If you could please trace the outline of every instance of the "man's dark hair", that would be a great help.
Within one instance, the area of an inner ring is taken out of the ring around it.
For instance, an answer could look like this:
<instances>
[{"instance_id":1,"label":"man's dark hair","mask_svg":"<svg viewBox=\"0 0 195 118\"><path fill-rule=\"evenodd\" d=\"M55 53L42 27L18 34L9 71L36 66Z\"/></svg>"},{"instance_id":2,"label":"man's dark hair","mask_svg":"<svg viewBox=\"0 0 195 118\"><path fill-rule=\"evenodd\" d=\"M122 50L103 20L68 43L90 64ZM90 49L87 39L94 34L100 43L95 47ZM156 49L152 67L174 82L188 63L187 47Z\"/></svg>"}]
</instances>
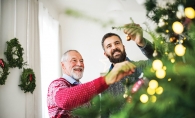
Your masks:
<instances>
[{"instance_id":1,"label":"man's dark hair","mask_svg":"<svg viewBox=\"0 0 195 118\"><path fill-rule=\"evenodd\" d=\"M108 33L104 35L102 39L102 47L104 50L104 45L103 45L106 38L108 38L112 36L117 36L120 40L122 43L122 40L119 35L118 35L114 33Z\"/></svg>"}]
</instances>

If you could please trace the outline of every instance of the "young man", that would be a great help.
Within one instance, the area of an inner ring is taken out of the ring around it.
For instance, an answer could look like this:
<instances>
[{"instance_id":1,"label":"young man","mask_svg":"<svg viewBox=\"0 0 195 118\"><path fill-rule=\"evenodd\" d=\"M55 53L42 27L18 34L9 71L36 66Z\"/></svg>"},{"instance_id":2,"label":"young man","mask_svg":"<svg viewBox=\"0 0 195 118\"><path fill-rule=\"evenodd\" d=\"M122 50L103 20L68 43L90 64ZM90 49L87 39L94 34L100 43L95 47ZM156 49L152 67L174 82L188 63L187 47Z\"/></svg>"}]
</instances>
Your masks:
<instances>
[{"instance_id":1,"label":"young man","mask_svg":"<svg viewBox=\"0 0 195 118\"><path fill-rule=\"evenodd\" d=\"M131 85L135 83L142 72L144 67L148 65L150 61L146 61L134 62L127 57L126 54L125 48L119 35L118 35L114 33L108 33L104 35L102 39L102 47L104 51L104 54L110 61L112 63L110 67L109 72L114 68L117 63L120 63L126 61L126 60L131 62L135 64L137 67L135 71L131 76L126 76L123 80L122 78L119 82L112 84L102 95L102 99L104 96L104 94L109 93L114 96L121 95L121 96L125 93L127 86L125 85ZM150 59L151 58L154 51L151 42L150 42L144 38L143 37L143 31L141 27L137 24L132 23L125 26L128 27L124 29L124 33L127 34L128 39L126 41L133 40L141 50L146 57ZM107 113L103 115L102 116L101 118L108 118L110 113ZM108 110L107 112L113 112ZM101 106L104 107L104 105Z\"/></svg>"},{"instance_id":2,"label":"young man","mask_svg":"<svg viewBox=\"0 0 195 118\"><path fill-rule=\"evenodd\" d=\"M48 104L48 110L50 118L72 118L75 116L72 116L71 111L76 108L82 105L87 106L89 106L89 101L96 95L107 89L110 85L118 81L122 78L130 74L134 73L135 69L135 65L127 61L120 63L116 64L114 68L107 75L103 77L100 77L84 84L81 84L79 80L82 78L84 70L84 61L82 57L78 51L74 50L69 50L63 54L61 61L61 66L63 71L63 75L62 77L51 82L51 83L48 88L47 102Z\"/></svg>"}]
</instances>

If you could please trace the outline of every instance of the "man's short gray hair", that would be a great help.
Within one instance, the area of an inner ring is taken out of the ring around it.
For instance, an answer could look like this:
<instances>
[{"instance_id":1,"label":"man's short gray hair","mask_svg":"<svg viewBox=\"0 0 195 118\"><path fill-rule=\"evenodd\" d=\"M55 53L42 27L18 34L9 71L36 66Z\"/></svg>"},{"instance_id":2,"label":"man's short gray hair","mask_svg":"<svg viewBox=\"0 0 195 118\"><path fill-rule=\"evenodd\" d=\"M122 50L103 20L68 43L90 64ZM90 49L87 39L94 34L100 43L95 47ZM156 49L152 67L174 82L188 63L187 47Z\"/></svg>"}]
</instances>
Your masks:
<instances>
[{"instance_id":1,"label":"man's short gray hair","mask_svg":"<svg viewBox=\"0 0 195 118\"><path fill-rule=\"evenodd\" d=\"M76 50L68 50L62 55L61 59L61 63L62 62L68 61L67 60L69 56L68 53L72 51L74 51L78 53L80 53Z\"/></svg>"}]
</instances>

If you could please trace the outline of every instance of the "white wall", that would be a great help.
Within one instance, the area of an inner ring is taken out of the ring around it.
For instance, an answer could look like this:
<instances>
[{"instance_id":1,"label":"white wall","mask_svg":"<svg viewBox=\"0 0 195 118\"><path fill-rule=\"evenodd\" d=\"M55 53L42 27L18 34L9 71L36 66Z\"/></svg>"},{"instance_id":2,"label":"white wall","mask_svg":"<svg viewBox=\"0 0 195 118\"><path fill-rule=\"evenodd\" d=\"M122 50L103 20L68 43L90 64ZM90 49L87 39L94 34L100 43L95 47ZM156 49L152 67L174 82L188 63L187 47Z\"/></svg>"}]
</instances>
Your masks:
<instances>
[{"instance_id":1,"label":"white wall","mask_svg":"<svg viewBox=\"0 0 195 118\"><path fill-rule=\"evenodd\" d=\"M17 68L11 68L9 71L10 73L6 81L5 85L0 85L0 105L0 117L3 118L11 118L16 116L19 118L25 118L25 111L26 113L25 106L25 94L20 89L18 86L19 84L20 72L21 74L22 70ZM1 5L2 9L1 14L1 29L2 33L1 38L0 37L2 43L1 46L0 54L4 59L5 60L4 52L6 47L6 41L15 38L14 33L14 24L15 2L10 0L1 0ZM23 16L17 16L17 24L18 26L20 21L22 23L22 27L20 23L20 27L17 27L17 31L16 36L19 40L24 49L25 50L26 50L25 45L26 41L23 39L25 39L24 35L21 34L26 33L24 29L26 25L25 26L26 22L25 19L18 17L25 17L25 13L23 13ZM17 4L22 4L21 7L17 8L18 12L25 12L25 7L27 3L28 2L22 1L24 2L17 2Z\"/></svg>"},{"instance_id":2,"label":"white wall","mask_svg":"<svg viewBox=\"0 0 195 118\"><path fill-rule=\"evenodd\" d=\"M16 37L18 39L24 50L24 54L23 56L24 62L27 62L28 66L24 66L25 68L29 67L33 69L35 73L36 79L36 87L33 94L29 93L25 93L21 90L19 86L20 80L20 76L22 73L22 69L16 68L10 68L9 72L10 72L4 85L0 85L0 118L42 118L42 114L41 93L41 89L40 66L40 62L38 32L38 0L1 0L1 13L0 22L1 26L0 29L1 33L0 38L0 58L6 60L4 54L6 47L6 42Z\"/></svg>"},{"instance_id":3,"label":"white wall","mask_svg":"<svg viewBox=\"0 0 195 118\"><path fill-rule=\"evenodd\" d=\"M99 77L101 72L105 71L105 68L108 69L110 65L110 63L106 57L104 56L102 47L101 46L101 40L104 34L109 32L113 32L119 34L123 40L124 46L125 44L127 54L130 59L135 61L139 60L143 60L147 59L142 53L138 47L137 47L133 41L126 41L126 37L122 30L112 30L112 25L106 27L102 27L102 25L96 22L94 22L88 19L80 18L75 18L71 16L64 14L60 14L59 18L62 30L62 52L64 52L69 49L77 49L82 55L84 59L85 66L85 70L84 75L81 81L84 82L90 81L98 77ZM132 12L124 13L124 15L118 17L123 17L119 19L115 18L116 23L115 26L120 26L124 24L130 23L130 17L132 17L135 22L140 24L143 28L144 27L146 26L142 23L146 22L145 11L141 12ZM102 17L94 15L97 13L92 13L91 17L97 18L103 21L107 22L109 18L105 17L105 13L98 13L103 15L102 16ZM146 38L150 38L147 34L143 33ZM102 60L103 62L99 61Z\"/></svg>"}]
</instances>

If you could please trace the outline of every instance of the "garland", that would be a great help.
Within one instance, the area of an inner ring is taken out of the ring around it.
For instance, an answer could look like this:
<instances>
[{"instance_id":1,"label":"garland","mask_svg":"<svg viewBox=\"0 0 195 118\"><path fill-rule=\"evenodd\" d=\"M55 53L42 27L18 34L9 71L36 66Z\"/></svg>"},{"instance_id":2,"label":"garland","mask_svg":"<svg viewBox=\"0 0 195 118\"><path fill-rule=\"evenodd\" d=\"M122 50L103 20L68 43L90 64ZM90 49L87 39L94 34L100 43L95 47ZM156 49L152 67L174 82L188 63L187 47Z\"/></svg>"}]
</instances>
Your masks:
<instances>
[{"instance_id":1,"label":"garland","mask_svg":"<svg viewBox=\"0 0 195 118\"><path fill-rule=\"evenodd\" d=\"M6 42L7 44L7 48L6 52L4 52L5 55L8 61L9 68L10 67L19 67L19 69L22 68L23 64L23 56L22 58L23 54L23 49L19 43L18 39L14 38L15 39L11 39L11 40Z\"/></svg>"},{"instance_id":2,"label":"garland","mask_svg":"<svg viewBox=\"0 0 195 118\"><path fill-rule=\"evenodd\" d=\"M0 85L4 85L8 75L9 75L9 71L8 73L9 69L8 64L7 63L2 60L4 59L0 59L0 69L1 67L3 71L1 72L0 70Z\"/></svg>"},{"instance_id":3,"label":"garland","mask_svg":"<svg viewBox=\"0 0 195 118\"><path fill-rule=\"evenodd\" d=\"M24 93L29 92L33 93L34 90L36 86L35 82L36 82L35 78L36 78L34 73L32 69L30 68L27 69L23 68L23 70L20 80L21 84L19 85L18 86L22 89L20 90L24 90Z\"/></svg>"}]
</instances>

